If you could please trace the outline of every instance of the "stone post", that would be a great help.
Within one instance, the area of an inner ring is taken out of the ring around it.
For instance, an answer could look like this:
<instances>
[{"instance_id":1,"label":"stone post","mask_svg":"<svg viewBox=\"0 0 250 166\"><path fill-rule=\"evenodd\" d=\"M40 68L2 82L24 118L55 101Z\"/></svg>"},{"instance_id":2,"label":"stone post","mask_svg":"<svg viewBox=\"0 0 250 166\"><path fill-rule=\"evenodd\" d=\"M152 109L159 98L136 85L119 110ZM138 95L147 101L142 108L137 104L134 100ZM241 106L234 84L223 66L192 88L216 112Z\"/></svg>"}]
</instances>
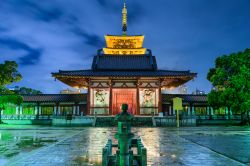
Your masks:
<instances>
[{"instance_id":1,"label":"stone post","mask_svg":"<svg viewBox=\"0 0 250 166\"><path fill-rule=\"evenodd\" d=\"M76 115L76 106L74 104L73 109L73 115Z\"/></svg>"},{"instance_id":2,"label":"stone post","mask_svg":"<svg viewBox=\"0 0 250 166\"><path fill-rule=\"evenodd\" d=\"M35 109L35 115L39 114L38 113L38 106L36 104Z\"/></svg>"},{"instance_id":3,"label":"stone post","mask_svg":"<svg viewBox=\"0 0 250 166\"><path fill-rule=\"evenodd\" d=\"M158 102L158 114L164 110L162 110L162 92L161 92L161 87L159 87L159 92L158 93L159 95L158 95L159 96L159 102ZM160 82L160 81L159 81ZM160 83L159 83L160 84Z\"/></svg>"},{"instance_id":4,"label":"stone post","mask_svg":"<svg viewBox=\"0 0 250 166\"><path fill-rule=\"evenodd\" d=\"M209 116L210 114L209 106L207 106L206 109L206 116Z\"/></svg>"},{"instance_id":5,"label":"stone post","mask_svg":"<svg viewBox=\"0 0 250 166\"><path fill-rule=\"evenodd\" d=\"M209 119L212 119L212 112L211 114L212 108L209 106L207 107L208 111Z\"/></svg>"},{"instance_id":6,"label":"stone post","mask_svg":"<svg viewBox=\"0 0 250 166\"><path fill-rule=\"evenodd\" d=\"M215 115L214 114L214 110L213 107L210 107L211 111L211 116Z\"/></svg>"},{"instance_id":7,"label":"stone post","mask_svg":"<svg viewBox=\"0 0 250 166\"><path fill-rule=\"evenodd\" d=\"M54 106L53 113L55 116L57 113L57 106Z\"/></svg>"},{"instance_id":8,"label":"stone post","mask_svg":"<svg viewBox=\"0 0 250 166\"><path fill-rule=\"evenodd\" d=\"M61 115L60 109L60 105L58 105L58 115Z\"/></svg>"},{"instance_id":9,"label":"stone post","mask_svg":"<svg viewBox=\"0 0 250 166\"><path fill-rule=\"evenodd\" d=\"M38 114L41 115L42 113L41 106L39 104L38 109Z\"/></svg>"},{"instance_id":10,"label":"stone post","mask_svg":"<svg viewBox=\"0 0 250 166\"><path fill-rule=\"evenodd\" d=\"M79 105L76 106L77 110L77 115L80 115L80 109Z\"/></svg>"},{"instance_id":11,"label":"stone post","mask_svg":"<svg viewBox=\"0 0 250 166\"><path fill-rule=\"evenodd\" d=\"M191 112L190 106L188 106L188 110L186 111L188 111L188 115L192 115Z\"/></svg>"},{"instance_id":12,"label":"stone post","mask_svg":"<svg viewBox=\"0 0 250 166\"><path fill-rule=\"evenodd\" d=\"M226 119L230 119L230 111L227 106L226 108L225 106L225 113Z\"/></svg>"},{"instance_id":13,"label":"stone post","mask_svg":"<svg viewBox=\"0 0 250 166\"><path fill-rule=\"evenodd\" d=\"M19 115L19 106L16 106L16 115Z\"/></svg>"},{"instance_id":14,"label":"stone post","mask_svg":"<svg viewBox=\"0 0 250 166\"><path fill-rule=\"evenodd\" d=\"M195 112L195 107L193 105L191 108L192 115L193 115L197 114Z\"/></svg>"},{"instance_id":15,"label":"stone post","mask_svg":"<svg viewBox=\"0 0 250 166\"><path fill-rule=\"evenodd\" d=\"M20 111L19 114L22 115L23 113L23 106L21 104L19 107Z\"/></svg>"}]
</instances>

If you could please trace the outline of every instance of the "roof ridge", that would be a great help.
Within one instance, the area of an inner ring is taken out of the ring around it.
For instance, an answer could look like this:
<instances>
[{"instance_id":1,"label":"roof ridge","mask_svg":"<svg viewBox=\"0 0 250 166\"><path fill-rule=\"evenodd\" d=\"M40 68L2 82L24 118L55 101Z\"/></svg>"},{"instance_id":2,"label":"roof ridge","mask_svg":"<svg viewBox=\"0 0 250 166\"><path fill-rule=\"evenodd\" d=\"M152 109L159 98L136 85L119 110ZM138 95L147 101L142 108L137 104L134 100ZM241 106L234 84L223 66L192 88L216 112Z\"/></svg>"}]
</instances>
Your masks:
<instances>
[{"instance_id":1,"label":"roof ridge","mask_svg":"<svg viewBox=\"0 0 250 166\"><path fill-rule=\"evenodd\" d=\"M84 95L84 93L74 94L63 94L57 93L59 94L54 93L52 94L21 94L21 96L50 96L57 95L55 96L64 95Z\"/></svg>"}]
</instances>

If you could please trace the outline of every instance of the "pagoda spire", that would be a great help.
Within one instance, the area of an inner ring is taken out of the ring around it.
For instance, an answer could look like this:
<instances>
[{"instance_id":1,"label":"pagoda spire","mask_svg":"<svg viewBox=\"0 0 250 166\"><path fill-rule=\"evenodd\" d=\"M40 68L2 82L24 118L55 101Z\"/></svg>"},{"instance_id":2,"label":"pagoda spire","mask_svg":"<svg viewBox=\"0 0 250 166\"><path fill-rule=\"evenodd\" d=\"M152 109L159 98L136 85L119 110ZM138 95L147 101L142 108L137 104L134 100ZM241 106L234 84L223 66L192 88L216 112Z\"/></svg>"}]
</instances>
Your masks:
<instances>
[{"instance_id":1,"label":"pagoda spire","mask_svg":"<svg viewBox=\"0 0 250 166\"><path fill-rule=\"evenodd\" d=\"M126 4L124 1L124 6L122 10L122 31L123 33L121 34L126 35L127 33L127 11Z\"/></svg>"}]
</instances>

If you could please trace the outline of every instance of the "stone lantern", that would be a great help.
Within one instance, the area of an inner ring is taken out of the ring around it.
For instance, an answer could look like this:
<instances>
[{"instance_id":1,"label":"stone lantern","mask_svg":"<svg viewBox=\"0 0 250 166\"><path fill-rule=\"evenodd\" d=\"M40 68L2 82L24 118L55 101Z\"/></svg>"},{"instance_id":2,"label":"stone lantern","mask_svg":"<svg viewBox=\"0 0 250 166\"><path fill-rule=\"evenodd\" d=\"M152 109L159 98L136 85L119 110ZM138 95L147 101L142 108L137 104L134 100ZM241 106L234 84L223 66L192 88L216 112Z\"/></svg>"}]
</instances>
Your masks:
<instances>
[{"instance_id":1,"label":"stone lantern","mask_svg":"<svg viewBox=\"0 0 250 166\"><path fill-rule=\"evenodd\" d=\"M127 112L128 108L128 104L122 104L122 111L120 114L116 115L115 120L118 121L118 131L115 136L115 137L118 141L119 155L119 165L122 166L129 166L130 164L130 154L129 152L130 148L131 140L134 136L133 132L132 134L131 131L131 122L133 118L133 116Z\"/></svg>"}]
</instances>

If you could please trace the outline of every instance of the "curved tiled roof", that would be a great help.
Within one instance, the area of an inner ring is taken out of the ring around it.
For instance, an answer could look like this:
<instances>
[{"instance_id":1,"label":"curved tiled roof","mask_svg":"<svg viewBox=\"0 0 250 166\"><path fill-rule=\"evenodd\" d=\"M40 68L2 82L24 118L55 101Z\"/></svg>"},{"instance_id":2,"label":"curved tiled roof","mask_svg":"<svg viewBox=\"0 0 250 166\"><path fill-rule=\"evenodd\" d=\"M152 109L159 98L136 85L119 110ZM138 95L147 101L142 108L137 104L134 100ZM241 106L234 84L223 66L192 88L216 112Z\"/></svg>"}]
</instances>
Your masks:
<instances>
[{"instance_id":1,"label":"curved tiled roof","mask_svg":"<svg viewBox=\"0 0 250 166\"><path fill-rule=\"evenodd\" d=\"M87 102L87 94L85 93L83 94L47 94L29 95L22 95L24 99L24 102ZM183 102L202 103L207 103L207 95L201 95L183 94L162 94L162 102L165 103L170 103L174 97L178 97L183 98Z\"/></svg>"},{"instance_id":2,"label":"curved tiled roof","mask_svg":"<svg viewBox=\"0 0 250 166\"><path fill-rule=\"evenodd\" d=\"M167 103L172 102L172 99L176 97L179 97L183 99L183 102L187 102L202 103L207 103L207 95L201 95L185 94L162 94L162 102L164 103L169 102Z\"/></svg>"},{"instance_id":3,"label":"curved tiled roof","mask_svg":"<svg viewBox=\"0 0 250 166\"><path fill-rule=\"evenodd\" d=\"M36 95L22 95L24 100L24 102L78 102L87 101L87 95L85 94L40 94Z\"/></svg>"},{"instance_id":4,"label":"curved tiled roof","mask_svg":"<svg viewBox=\"0 0 250 166\"><path fill-rule=\"evenodd\" d=\"M157 67L156 60L155 56L149 55L132 55L128 56L124 55L116 55L118 56L110 55L105 55L99 56L100 55L93 57L92 69L95 70L157 70Z\"/></svg>"},{"instance_id":5,"label":"curved tiled roof","mask_svg":"<svg viewBox=\"0 0 250 166\"><path fill-rule=\"evenodd\" d=\"M56 77L65 76L70 76L74 77L75 76L86 77L97 76L101 76L105 77L106 76L111 77L109 76L118 77L156 77L154 76L163 77L168 77L173 76L171 77L180 76L187 76L194 77L198 74L194 73L189 72L191 71L179 71L163 70L149 71L141 70L129 71L117 70L113 71L105 70L100 71L86 70L65 71L63 71L59 70L59 72L57 73L52 73L52 75Z\"/></svg>"}]
</instances>

